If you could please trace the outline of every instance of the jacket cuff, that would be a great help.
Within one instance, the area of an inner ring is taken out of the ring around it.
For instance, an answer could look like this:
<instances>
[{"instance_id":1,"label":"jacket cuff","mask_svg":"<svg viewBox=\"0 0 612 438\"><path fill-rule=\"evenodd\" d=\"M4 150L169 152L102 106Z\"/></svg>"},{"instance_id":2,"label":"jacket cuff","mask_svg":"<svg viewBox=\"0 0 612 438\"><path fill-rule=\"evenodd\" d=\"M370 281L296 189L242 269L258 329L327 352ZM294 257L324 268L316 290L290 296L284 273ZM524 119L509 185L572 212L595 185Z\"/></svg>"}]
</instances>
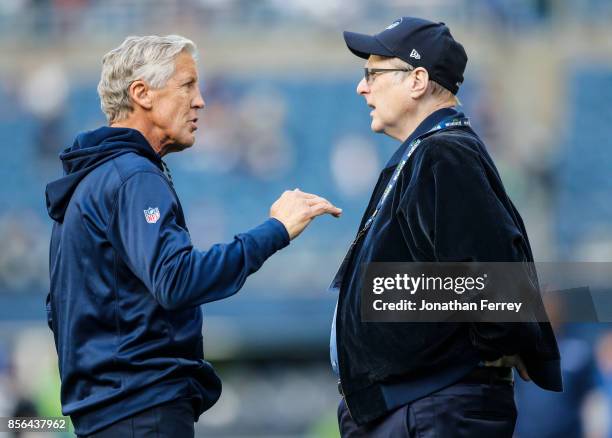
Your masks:
<instances>
[{"instance_id":1,"label":"jacket cuff","mask_svg":"<svg viewBox=\"0 0 612 438\"><path fill-rule=\"evenodd\" d=\"M258 248L259 248L264 252L266 257L270 256L277 251L289 245L290 241L289 235L284 225L278 220L274 218L270 218L247 233L256 243Z\"/></svg>"},{"instance_id":2,"label":"jacket cuff","mask_svg":"<svg viewBox=\"0 0 612 438\"><path fill-rule=\"evenodd\" d=\"M267 222L270 222L272 226L276 229L280 239L282 245L277 249L282 249L290 244L290 237L286 228L278 219L274 218L269 218L264 224Z\"/></svg>"}]
</instances>

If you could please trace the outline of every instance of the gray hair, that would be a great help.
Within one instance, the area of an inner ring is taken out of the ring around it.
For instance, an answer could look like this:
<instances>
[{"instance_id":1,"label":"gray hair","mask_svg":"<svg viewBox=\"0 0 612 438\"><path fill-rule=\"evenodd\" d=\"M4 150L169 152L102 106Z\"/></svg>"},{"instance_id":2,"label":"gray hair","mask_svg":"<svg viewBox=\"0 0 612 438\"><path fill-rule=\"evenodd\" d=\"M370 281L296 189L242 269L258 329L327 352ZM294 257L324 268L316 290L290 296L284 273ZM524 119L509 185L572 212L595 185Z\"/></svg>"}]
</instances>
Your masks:
<instances>
[{"instance_id":1,"label":"gray hair","mask_svg":"<svg viewBox=\"0 0 612 438\"><path fill-rule=\"evenodd\" d=\"M162 88L174 73L175 69L175 59L182 51L186 51L197 60L197 46L190 40L179 35L154 36L128 36L120 46L110 51L103 57L101 77L97 90L100 97L102 110L105 114L109 123L116 122L127 118L133 109L129 93L129 87L135 80L143 80L153 88Z\"/></svg>"}]
</instances>

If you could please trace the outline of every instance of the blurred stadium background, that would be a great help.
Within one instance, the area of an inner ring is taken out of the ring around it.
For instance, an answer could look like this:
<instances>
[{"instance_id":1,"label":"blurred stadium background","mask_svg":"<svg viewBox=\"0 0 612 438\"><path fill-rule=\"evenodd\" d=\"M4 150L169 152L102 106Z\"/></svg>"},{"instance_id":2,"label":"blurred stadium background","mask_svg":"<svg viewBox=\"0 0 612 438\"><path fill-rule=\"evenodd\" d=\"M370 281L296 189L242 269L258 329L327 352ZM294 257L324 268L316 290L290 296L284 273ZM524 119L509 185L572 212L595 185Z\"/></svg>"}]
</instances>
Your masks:
<instances>
[{"instance_id":1,"label":"blurred stadium background","mask_svg":"<svg viewBox=\"0 0 612 438\"><path fill-rule=\"evenodd\" d=\"M612 261L612 135L612 2L608 0L178 0L1 0L0 7L0 169L0 387L0 416L20 414L59 415L59 385L53 340L45 324L44 298L48 287L47 255L51 223L44 206L44 185L60 174L59 151L70 144L76 133L105 123L96 92L101 57L130 34L178 33L193 39L200 48L201 87L207 104L193 149L168 157L194 243L202 249L265 220L269 206L283 190L296 187L325 196L344 209L343 219L319 218L300 239L269 261L234 298L205 306L205 354L225 381L222 399L197 424L198 437L338 437L335 415L338 397L328 361L328 336L335 299L325 291L350 242L379 171L397 144L369 131L369 111L354 90L362 72L362 62L344 48L342 29L376 33L401 15L413 15L447 23L470 57L460 99L496 161L509 192L524 217L537 261ZM558 327L567 391L563 395L543 393L532 386L518 385L519 437L612 436L610 425L612 390L612 329L603 323Z\"/></svg>"}]
</instances>

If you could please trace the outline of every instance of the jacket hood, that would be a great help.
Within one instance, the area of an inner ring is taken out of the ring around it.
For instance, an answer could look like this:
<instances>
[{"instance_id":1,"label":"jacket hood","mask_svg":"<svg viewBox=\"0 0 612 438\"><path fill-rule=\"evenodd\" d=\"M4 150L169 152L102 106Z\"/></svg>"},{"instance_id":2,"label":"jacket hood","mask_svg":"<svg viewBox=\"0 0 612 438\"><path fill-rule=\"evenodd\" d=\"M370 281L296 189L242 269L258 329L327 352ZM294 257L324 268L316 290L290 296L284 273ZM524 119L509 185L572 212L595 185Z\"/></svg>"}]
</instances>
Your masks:
<instances>
[{"instance_id":1,"label":"jacket hood","mask_svg":"<svg viewBox=\"0 0 612 438\"><path fill-rule=\"evenodd\" d=\"M73 194L80 181L94 169L108 161L127 153L132 152L145 156L162 168L161 159L145 138L139 131L128 128L121 128L103 127L98 129L81 133L76 138L72 146L64 150L59 157L62 162L64 172L64 176L46 185L46 203L49 216L57 222L62 222L68 205Z\"/></svg>"}]
</instances>

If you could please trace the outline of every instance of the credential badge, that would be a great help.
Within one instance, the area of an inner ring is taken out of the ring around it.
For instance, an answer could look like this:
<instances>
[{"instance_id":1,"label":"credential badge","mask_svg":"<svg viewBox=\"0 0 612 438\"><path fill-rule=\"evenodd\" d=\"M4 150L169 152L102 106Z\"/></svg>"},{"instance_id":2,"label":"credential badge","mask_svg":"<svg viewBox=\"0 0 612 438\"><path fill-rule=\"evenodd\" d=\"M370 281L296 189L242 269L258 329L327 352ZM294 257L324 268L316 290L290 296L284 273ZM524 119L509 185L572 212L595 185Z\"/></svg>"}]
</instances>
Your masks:
<instances>
[{"instance_id":1,"label":"credential badge","mask_svg":"<svg viewBox=\"0 0 612 438\"><path fill-rule=\"evenodd\" d=\"M145 220L146 218L147 223L153 224L157 222L159 220L160 216L159 208L155 208L149 207L148 209L144 210Z\"/></svg>"}]
</instances>

